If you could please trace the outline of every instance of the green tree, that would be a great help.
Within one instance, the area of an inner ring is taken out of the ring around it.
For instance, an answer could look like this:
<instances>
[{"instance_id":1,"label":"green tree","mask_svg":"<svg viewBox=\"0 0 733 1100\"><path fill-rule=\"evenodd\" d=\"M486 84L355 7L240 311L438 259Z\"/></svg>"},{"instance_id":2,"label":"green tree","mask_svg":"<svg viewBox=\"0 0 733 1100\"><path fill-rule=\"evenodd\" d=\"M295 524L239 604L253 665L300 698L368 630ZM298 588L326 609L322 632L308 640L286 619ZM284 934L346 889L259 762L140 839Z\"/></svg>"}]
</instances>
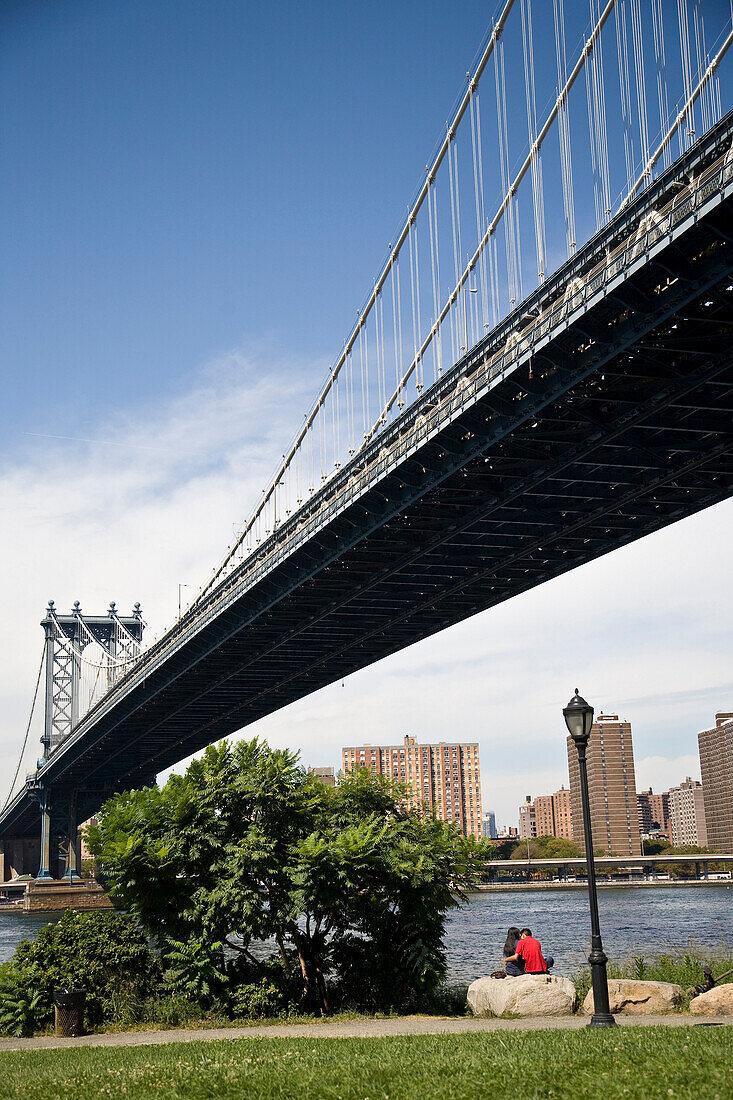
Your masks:
<instances>
[{"instance_id":1,"label":"green tree","mask_svg":"<svg viewBox=\"0 0 733 1100\"><path fill-rule=\"evenodd\" d=\"M582 856L580 846L570 840L547 835L533 838L528 842L524 840L515 844L510 857L513 860L527 859L528 851L531 859L552 859L575 858Z\"/></svg>"},{"instance_id":2,"label":"green tree","mask_svg":"<svg viewBox=\"0 0 733 1100\"><path fill-rule=\"evenodd\" d=\"M329 1012L332 993L385 1004L404 1004L430 993L446 973L442 941L446 915L478 877L485 849L444 822L403 808L404 789L362 769L346 777L334 790L299 768L296 755L255 741L211 746L189 766L185 776L172 776L164 786L117 795L107 803L89 837L90 849L103 865L113 896L157 937L163 949L175 939L177 982L185 982L183 942L229 945L256 973L264 941L274 941L284 970L299 990L302 1007Z\"/></svg>"}]
</instances>

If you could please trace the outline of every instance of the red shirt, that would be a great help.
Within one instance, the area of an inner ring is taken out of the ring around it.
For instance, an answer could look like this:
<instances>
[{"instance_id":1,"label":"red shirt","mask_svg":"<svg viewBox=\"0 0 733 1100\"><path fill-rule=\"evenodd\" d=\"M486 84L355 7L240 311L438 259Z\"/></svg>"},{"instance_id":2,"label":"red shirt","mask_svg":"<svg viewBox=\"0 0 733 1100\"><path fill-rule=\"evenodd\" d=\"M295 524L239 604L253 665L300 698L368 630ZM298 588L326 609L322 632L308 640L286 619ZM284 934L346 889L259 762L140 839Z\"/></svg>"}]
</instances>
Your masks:
<instances>
[{"instance_id":1,"label":"red shirt","mask_svg":"<svg viewBox=\"0 0 733 1100\"><path fill-rule=\"evenodd\" d=\"M521 956L524 960L526 973L545 973L547 970L547 964L542 954L540 942L535 937L524 937L518 941L515 950L517 955Z\"/></svg>"}]
</instances>

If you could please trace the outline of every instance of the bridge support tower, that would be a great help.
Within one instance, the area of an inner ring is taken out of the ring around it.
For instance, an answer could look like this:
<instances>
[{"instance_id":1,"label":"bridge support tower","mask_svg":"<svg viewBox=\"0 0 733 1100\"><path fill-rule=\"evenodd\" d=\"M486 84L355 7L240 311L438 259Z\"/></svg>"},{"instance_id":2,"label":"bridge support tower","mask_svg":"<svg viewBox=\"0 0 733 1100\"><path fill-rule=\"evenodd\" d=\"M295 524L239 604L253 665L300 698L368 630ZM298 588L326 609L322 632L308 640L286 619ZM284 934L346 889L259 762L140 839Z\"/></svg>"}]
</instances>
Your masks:
<instances>
[{"instance_id":1,"label":"bridge support tower","mask_svg":"<svg viewBox=\"0 0 733 1100\"><path fill-rule=\"evenodd\" d=\"M90 793L79 789L53 789L50 783L44 782L44 770L51 756L75 729L87 709L98 701L94 692L109 690L140 654L144 625L139 603L135 604L132 616L120 616L113 601L105 615L85 616L77 600L70 615L57 613L53 600L49 602L42 624L44 629L46 650L44 731L41 739L42 753L32 785L32 792L40 806L40 855L36 881L40 885L64 877L71 883L79 880L79 834L80 816ZM93 644L101 658L91 662L84 659L84 650ZM91 670L93 683L87 686L86 698L83 694L85 665Z\"/></svg>"}]
</instances>

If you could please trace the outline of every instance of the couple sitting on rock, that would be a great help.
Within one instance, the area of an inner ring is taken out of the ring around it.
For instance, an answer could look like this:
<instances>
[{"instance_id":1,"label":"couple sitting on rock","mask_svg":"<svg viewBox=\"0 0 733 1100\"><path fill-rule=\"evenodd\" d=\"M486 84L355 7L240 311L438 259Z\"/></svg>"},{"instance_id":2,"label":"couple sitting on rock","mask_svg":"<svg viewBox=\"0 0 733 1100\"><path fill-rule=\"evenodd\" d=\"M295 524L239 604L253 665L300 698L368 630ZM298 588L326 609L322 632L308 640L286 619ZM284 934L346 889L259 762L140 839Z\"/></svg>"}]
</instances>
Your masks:
<instances>
[{"instance_id":1,"label":"couple sitting on rock","mask_svg":"<svg viewBox=\"0 0 733 1100\"><path fill-rule=\"evenodd\" d=\"M526 974L545 974L554 964L554 957L548 956L546 960L542 953L540 942L532 936L531 930L527 927L521 930L516 927L509 927L504 949L506 976L520 976Z\"/></svg>"}]
</instances>

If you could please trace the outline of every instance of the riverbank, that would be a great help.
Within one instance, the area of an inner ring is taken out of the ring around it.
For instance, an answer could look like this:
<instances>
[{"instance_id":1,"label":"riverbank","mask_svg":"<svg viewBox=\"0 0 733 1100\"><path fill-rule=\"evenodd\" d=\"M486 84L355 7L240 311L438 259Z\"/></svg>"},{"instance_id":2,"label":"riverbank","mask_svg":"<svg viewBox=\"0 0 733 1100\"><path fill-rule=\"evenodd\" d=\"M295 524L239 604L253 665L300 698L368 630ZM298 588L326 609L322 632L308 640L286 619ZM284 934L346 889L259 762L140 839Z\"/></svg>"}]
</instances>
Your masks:
<instances>
[{"instance_id":1,"label":"riverbank","mask_svg":"<svg viewBox=\"0 0 733 1100\"><path fill-rule=\"evenodd\" d=\"M707 887L733 889L732 880L696 880L626 881L620 880L608 882L598 881L597 886L598 890L616 889L651 889ZM475 888L477 893L528 892L535 890L571 891L580 890L586 893L588 889L587 882L573 882L549 881L547 882L503 882L482 884Z\"/></svg>"}]
</instances>

